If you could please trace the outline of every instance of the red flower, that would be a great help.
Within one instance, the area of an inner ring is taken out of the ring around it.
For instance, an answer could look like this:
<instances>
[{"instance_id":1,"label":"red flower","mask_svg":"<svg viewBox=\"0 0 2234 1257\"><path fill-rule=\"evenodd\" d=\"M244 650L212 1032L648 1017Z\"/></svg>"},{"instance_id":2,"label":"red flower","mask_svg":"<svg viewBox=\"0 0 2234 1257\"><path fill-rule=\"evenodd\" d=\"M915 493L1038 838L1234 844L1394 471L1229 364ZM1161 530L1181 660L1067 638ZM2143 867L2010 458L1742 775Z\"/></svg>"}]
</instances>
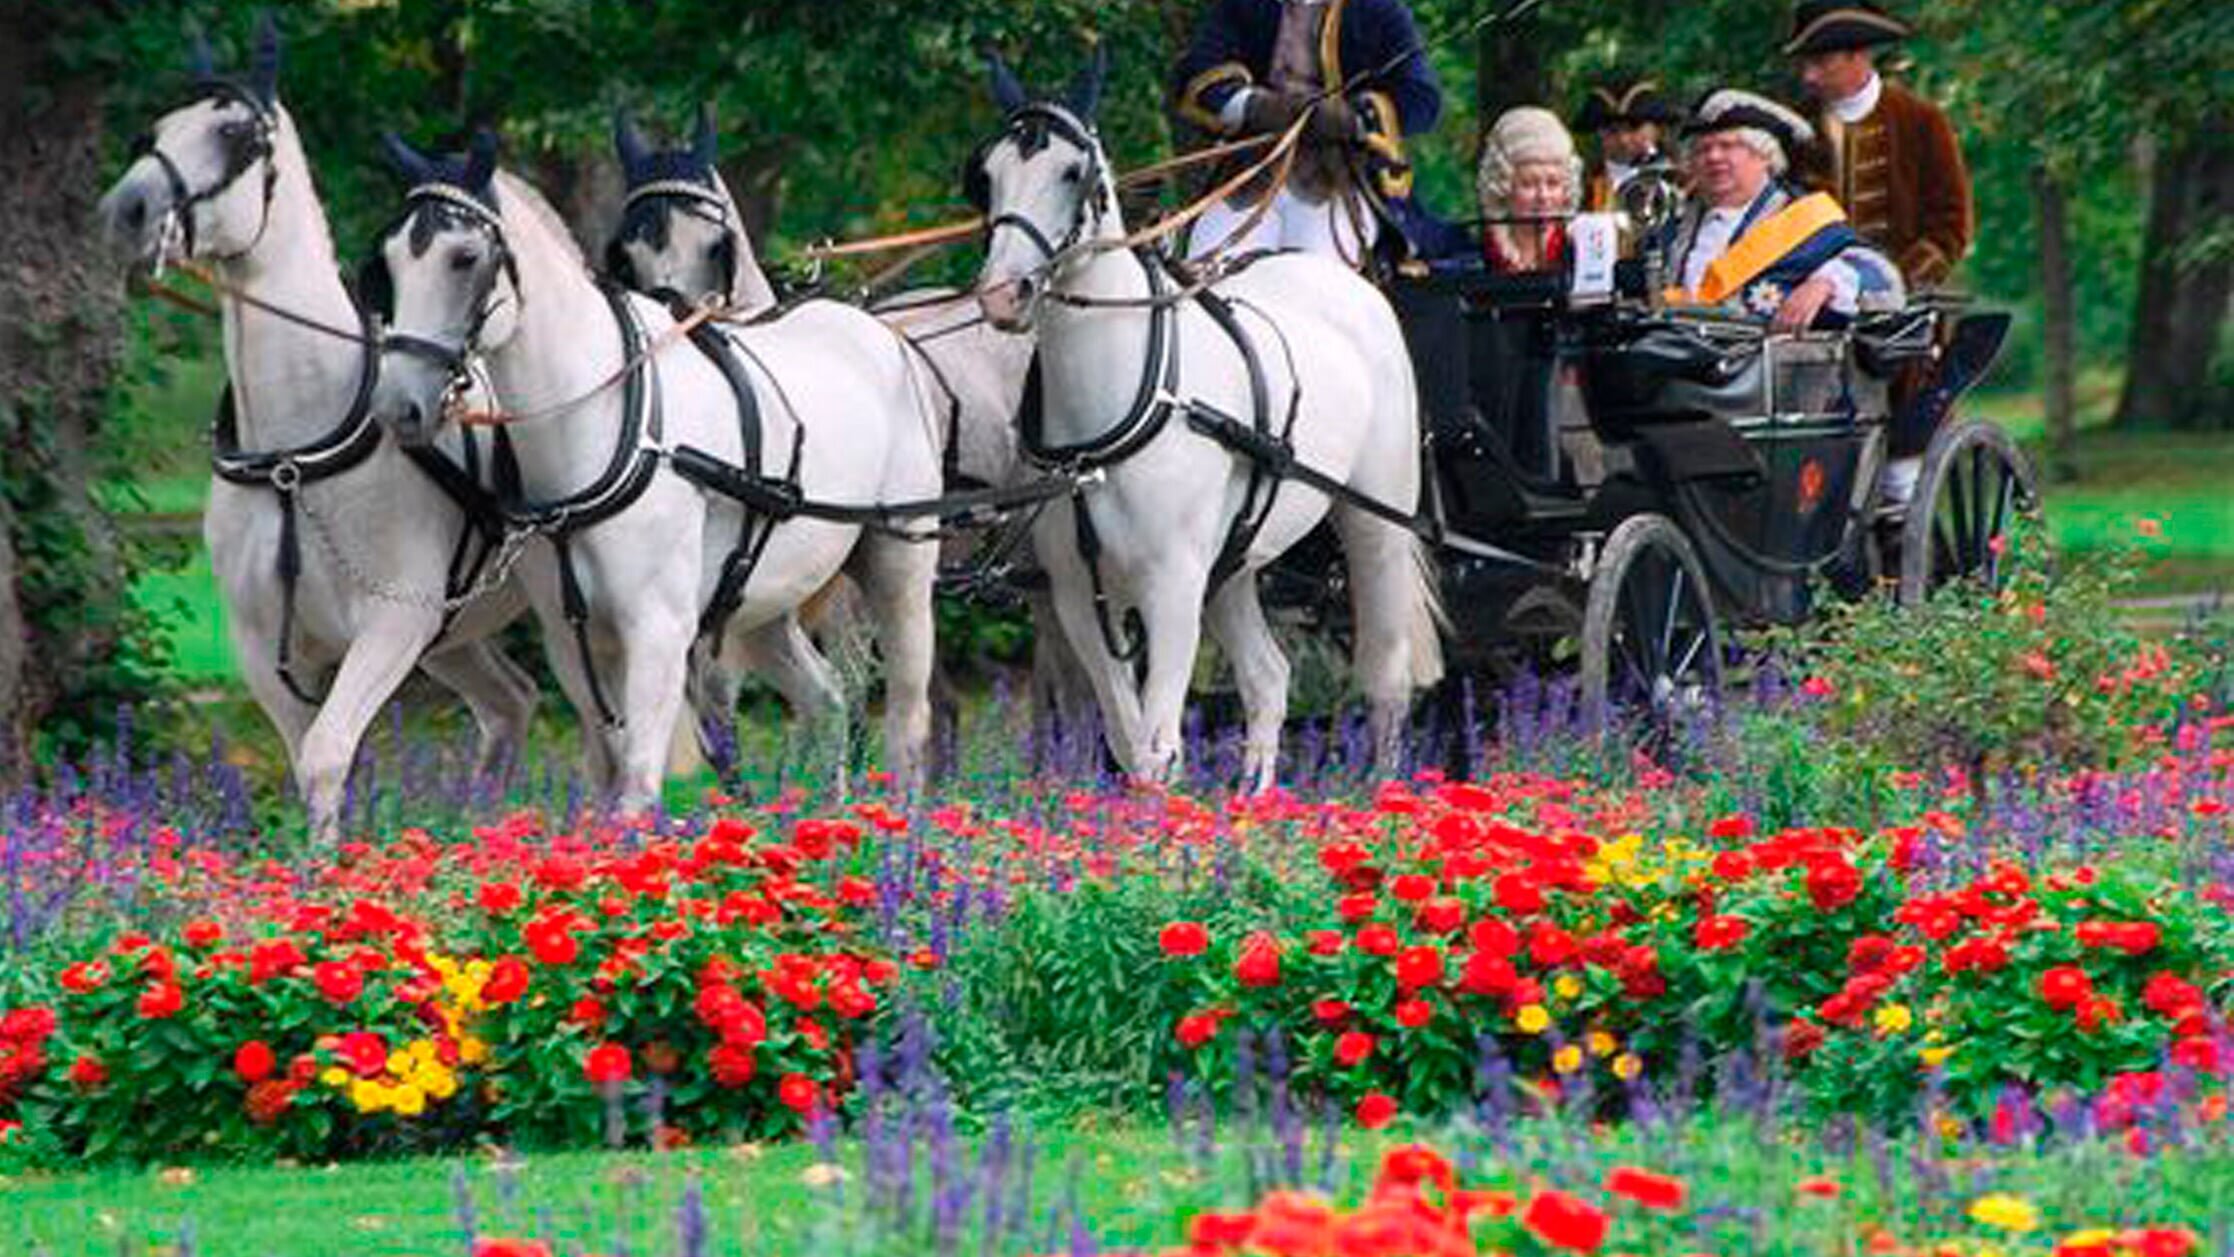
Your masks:
<instances>
[{"instance_id":1,"label":"red flower","mask_svg":"<svg viewBox=\"0 0 2234 1257\"><path fill-rule=\"evenodd\" d=\"M1627 1198L1646 1208L1662 1210L1680 1209L1685 1201L1686 1187L1682 1180L1629 1166L1618 1166L1611 1171L1603 1186L1608 1193Z\"/></svg>"},{"instance_id":2,"label":"red flower","mask_svg":"<svg viewBox=\"0 0 2234 1257\"><path fill-rule=\"evenodd\" d=\"M1540 1240L1556 1248L1583 1253L1596 1252L1603 1243L1609 1227L1609 1216L1591 1204L1567 1193L1548 1189L1539 1193L1530 1201L1521 1218L1522 1225Z\"/></svg>"},{"instance_id":3,"label":"red flower","mask_svg":"<svg viewBox=\"0 0 2234 1257\"><path fill-rule=\"evenodd\" d=\"M102 1061L90 1054L83 1054L76 1058L68 1072L69 1081L79 1089L89 1091L99 1088L109 1080L109 1073Z\"/></svg>"},{"instance_id":4,"label":"red flower","mask_svg":"<svg viewBox=\"0 0 2234 1257\"><path fill-rule=\"evenodd\" d=\"M1312 1002L1313 1017L1322 1025L1330 1028L1341 1025L1348 1017L1352 1010L1350 1005L1342 1000L1330 998L1322 998Z\"/></svg>"},{"instance_id":5,"label":"red flower","mask_svg":"<svg viewBox=\"0 0 2234 1257\"><path fill-rule=\"evenodd\" d=\"M246 1083L254 1084L269 1078L276 1068L276 1057L269 1045L260 1040L250 1040L240 1045L235 1054L233 1065L235 1073Z\"/></svg>"},{"instance_id":6,"label":"red flower","mask_svg":"<svg viewBox=\"0 0 2234 1257\"><path fill-rule=\"evenodd\" d=\"M337 1007L346 1006L355 1000L363 989L363 974L351 964L335 961L320 962L313 970L313 981L322 997Z\"/></svg>"},{"instance_id":7,"label":"red flower","mask_svg":"<svg viewBox=\"0 0 2234 1257\"><path fill-rule=\"evenodd\" d=\"M1694 944L1702 950L1721 950L1736 946L1746 938L1750 931L1750 924L1742 918L1732 916L1702 915L1694 929Z\"/></svg>"},{"instance_id":8,"label":"red flower","mask_svg":"<svg viewBox=\"0 0 2234 1257\"><path fill-rule=\"evenodd\" d=\"M485 883L480 887L477 898L481 910L492 916L506 916L520 906L523 897L519 887L511 883L498 881Z\"/></svg>"},{"instance_id":9,"label":"red flower","mask_svg":"<svg viewBox=\"0 0 2234 1257\"><path fill-rule=\"evenodd\" d=\"M137 1003L137 1011L140 1018L149 1020L166 1019L177 1013L183 1007L183 991L176 983L162 982L151 986L142 993Z\"/></svg>"},{"instance_id":10,"label":"red flower","mask_svg":"<svg viewBox=\"0 0 2234 1257\"><path fill-rule=\"evenodd\" d=\"M606 1042L590 1050L585 1059L584 1072L589 1082L599 1086L623 1082L630 1078L632 1071L631 1057L626 1047L616 1043Z\"/></svg>"},{"instance_id":11,"label":"red flower","mask_svg":"<svg viewBox=\"0 0 2234 1257\"><path fill-rule=\"evenodd\" d=\"M1741 880L1751 874L1753 866L1749 857L1743 851L1726 851L1715 854L1710 864L1711 872L1716 878L1727 881Z\"/></svg>"},{"instance_id":12,"label":"red flower","mask_svg":"<svg viewBox=\"0 0 2234 1257\"><path fill-rule=\"evenodd\" d=\"M1444 897L1430 900L1421 906L1417 916L1418 929L1428 933L1447 934L1456 931L1464 924L1466 912L1464 902L1454 898Z\"/></svg>"},{"instance_id":13,"label":"red flower","mask_svg":"<svg viewBox=\"0 0 2234 1257\"><path fill-rule=\"evenodd\" d=\"M517 1000L527 991L531 978L531 973L526 963L517 956L507 955L499 958L491 965L489 976L481 989L481 998L490 1005L497 1006Z\"/></svg>"},{"instance_id":14,"label":"red flower","mask_svg":"<svg viewBox=\"0 0 2234 1257\"><path fill-rule=\"evenodd\" d=\"M1281 978L1279 945L1270 934L1260 931L1250 935L1244 943L1234 967L1235 978L1245 987L1267 988L1279 985Z\"/></svg>"},{"instance_id":15,"label":"red flower","mask_svg":"<svg viewBox=\"0 0 2234 1257\"><path fill-rule=\"evenodd\" d=\"M99 959L75 963L65 968L60 974L59 981L65 990L75 994L87 994L99 989L108 982L109 972L107 964Z\"/></svg>"},{"instance_id":16,"label":"red flower","mask_svg":"<svg viewBox=\"0 0 2234 1257\"><path fill-rule=\"evenodd\" d=\"M1517 970L1505 956L1477 950L1467 956L1461 971L1460 988L1471 995L1500 996L1510 993L1519 982Z\"/></svg>"},{"instance_id":17,"label":"red flower","mask_svg":"<svg viewBox=\"0 0 2234 1257\"><path fill-rule=\"evenodd\" d=\"M355 1031L341 1037L335 1049L337 1055L353 1073L362 1078L376 1078L384 1072L388 1053L385 1041L376 1033L368 1031Z\"/></svg>"},{"instance_id":18,"label":"red flower","mask_svg":"<svg viewBox=\"0 0 2234 1257\"><path fill-rule=\"evenodd\" d=\"M551 1250L540 1241L503 1238L479 1238L474 1241L470 1257L552 1257Z\"/></svg>"},{"instance_id":19,"label":"red flower","mask_svg":"<svg viewBox=\"0 0 2234 1257\"><path fill-rule=\"evenodd\" d=\"M788 1073L780 1081L778 1087L778 1100L785 1106L803 1115L807 1114L817 1107L819 1100L819 1091L813 1080L804 1074Z\"/></svg>"},{"instance_id":20,"label":"red flower","mask_svg":"<svg viewBox=\"0 0 2234 1257\"><path fill-rule=\"evenodd\" d=\"M1418 873L1407 873L1394 878L1389 885L1390 893L1399 901L1416 904L1421 903L1433 896L1436 886L1434 879Z\"/></svg>"},{"instance_id":21,"label":"red flower","mask_svg":"<svg viewBox=\"0 0 2234 1257\"><path fill-rule=\"evenodd\" d=\"M757 1065L751 1046L724 1042L715 1046L709 1053L710 1071L717 1085L729 1089L736 1089L749 1083L755 1075Z\"/></svg>"},{"instance_id":22,"label":"red flower","mask_svg":"<svg viewBox=\"0 0 2234 1257\"><path fill-rule=\"evenodd\" d=\"M276 1123L290 1106L295 1095L301 1089L300 1084L281 1079L267 1079L251 1084L244 1099L243 1108L253 1123L268 1126Z\"/></svg>"},{"instance_id":23,"label":"red flower","mask_svg":"<svg viewBox=\"0 0 2234 1257\"><path fill-rule=\"evenodd\" d=\"M1394 955L1402 946L1400 935L1393 926L1385 923L1373 923L1359 929L1356 936L1356 945L1359 951L1369 955L1384 957Z\"/></svg>"},{"instance_id":24,"label":"red flower","mask_svg":"<svg viewBox=\"0 0 2234 1257\"><path fill-rule=\"evenodd\" d=\"M1401 1001L1395 1006L1394 1013L1399 1024L1407 1028L1416 1029L1428 1024L1434 1018L1434 1006L1425 1000L1415 998Z\"/></svg>"},{"instance_id":25,"label":"red flower","mask_svg":"<svg viewBox=\"0 0 2234 1257\"><path fill-rule=\"evenodd\" d=\"M1813 860L1808 865L1806 876L1807 892L1818 911L1830 912L1854 900L1859 894L1861 883L1858 871L1841 857L1826 857Z\"/></svg>"},{"instance_id":26,"label":"red flower","mask_svg":"<svg viewBox=\"0 0 2234 1257\"><path fill-rule=\"evenodd\" d=\"M1516 916L1529 914L1541 910L1545 902L1543 895L1536 885L1520 873L1505 873L1496 878L1493 884L1493 895L1498 906L1506 912Z\"/></svg>"},{"instance_id":27,"label":"red flower","mask_svg":"<svg viewBox=\"0 0 2234 1257\"><path fill-rule=\"evenodd\" d=\"M1742 814L1734 814L1717 818L1709 823L1708 836L1717 839L1739 839L1752 837L1756 831L1755 821L1750 817Z\"/></svg>"},{"instance_id":28,"label":"red flower","mask_svg":"<svg viewBox=\"0 0 2234 1257\"><path fill-rule=\"evenodd\" d=\"M1159 943L1165 955L1173 957L1190 957L1200 955L1207 949L1209 938L1206 928L1199 923L1188 921L1177 921L1164 925L1159 933Z\"/></svg>"},{"instance_id":29,"label":"red flower","mask_svg":"<svg viewBox=\"0 0 2234 1257\"><path fill-rule=\"evenodd\" d=\"M1199 1048L1215 1038L1220 1020L1215 1013L1198 1012L1181 1017L1175 1028L1175 1037L1182 1046L1191 1050Z\"/></svg>"},{"instance_id":30,"label":"red flower","mask_svg":"<svg viewBox=\"0 0 2234 1257\"><path fill-rule=\"evenodd\" d=\"M2043 682L2051 680L2056 676L2056 666L2043 652L2035 650L2025 653L2020 659L2021 666L2030 675Z\"/></svg>"},{"instance_id":31,"label":"red flower","mask_svg":"<svg viewBox=\"0 0 2234 1257\"><path fill-rule=\"evenodd\" d=\"M1440 983L1444 973L1443 955L1438 949L1425 946L1416 946L1405 949L1396 959L1394 967L1396 981L1401 989L1411 990Z\"/></svg>"},{"instance_id":32,"label":"red flower","mask_svg":"<svg viewBox=\"0 0 2234 1257\"><path fill-rule=\"evenodd\" d=\"M1365 1060L1372 1052L1375 1042L1371 1035L1360 1031L1348 1031L1337 1037L1333 1053L1334 1059L1340 1066L1353 1067Z\"/></svg>"},{"instance_id":33,"label":"red flower","mask_svg":"<svg viewBox=\"0 0 2234 1257\"><path fill-rule=\"evenodd\" d=\"M1393 1121L1399 1110L1397 1100L1378 1091L1366 1094L1356 1106L1355 1117L1361 1127L1369 1130L1378 1129Z\"/></svg>"},{"instance_id":34,"label":"red flower","mask_svg":"<svg viewBox=\"0 0 2234 1257\"><path fill-rule=\"evenodd\" d=\"M2074 966L2051 967L2042 974L2039 984L2040 994L2049 1007L2060 1010L2075 1008L2090 997L2093 992L2090 980L2084 971Z\"/></svg>"},{"instance_id":35,"label":"red flower","mask_svg":"<svg viewBox=\"0 0 2234 1257\"><path fill-rule=\"evenodd\" d=\"M206 948L214 945L224 939L224 928L214 920L203 918L188 922L183 928L182 935L185 942L190 946L198 948Z\"/></svg>"}]
</instances>

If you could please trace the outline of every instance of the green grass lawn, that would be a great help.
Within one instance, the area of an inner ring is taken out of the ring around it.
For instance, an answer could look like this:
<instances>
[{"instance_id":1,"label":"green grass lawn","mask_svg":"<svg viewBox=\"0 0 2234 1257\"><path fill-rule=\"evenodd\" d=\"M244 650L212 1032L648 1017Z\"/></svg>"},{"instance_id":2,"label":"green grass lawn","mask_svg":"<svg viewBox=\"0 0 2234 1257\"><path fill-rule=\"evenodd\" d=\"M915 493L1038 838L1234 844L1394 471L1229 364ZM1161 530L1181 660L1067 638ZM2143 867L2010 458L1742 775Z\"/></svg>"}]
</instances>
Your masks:
<instances>
[{"instance_id":1,"label":"green grass lawn","mask_svg":"<svg viewBox=\"0 0 2234 1257\"><path fill-rule=\"evenodd\" d=\"M508 1162L492 1154L327 1166L115 1170L63 1177L0 1179L0 1256L181 1252L184 1234L200 1257L384 1257L461 1251L460 1199L469 1197L477 1234L544 1238L559 1253L677 1253L677 1207L693 1180L703 1194L711 1253L777 1257L930 1252L928 1148L916 1145L917 1188L909 1224L874 1220L859 1141L841 1141L835 1169L804 1142L671 1152L529 1154ZM1674 1130L1531 1123L1515 1127L1496 1145L1464 1127L1428 1132L1430 1141L1456 1158L1471 1147L1479 1163L1469 1182L1524 1191L1544 1179L1602 1201L1596 1186L1610 1167L1630 1163L1677 1175L1689 1184L1688 1219L1650 1224L1629 1210L1611 1241L1615 1251L1824 1254L1856 1252L1863 1224L1881 1225L1904 1242L2010 1240L1967 1219L1969 1202L1991 1191L2017 1195L2040 1210L2040 1239L2049 1242L2084 1226L2186 1225L2209 1241L2234 1207L2234 1148L2211 1136L2142 1161L2105 1142L2050 1150L1949 1148L1952 1181L1931 1157L1902 1150L1881 1167L1861 1152L1829 1153L1797 1124L1775 1130L1737 1119L1711 1119ZM979 1247L983 1193L971 1197L955 1252L1069 1251L1066 1203L1075 1201L1100 1243L1157 1249L1182 1242L1184 1219L1196 1211L1245 1207L1253 1198L1248 1151L1228 1128L1205 1163L1190 1131L1177 1143L1162 1126L1100 1123L1025 1133L1033 1179L1023 1238ZM1338 1201L1356 1202L1385 1150L1408 1133L1343 1133L1330 1175ZM1842 1185L1836 1204L1797 1194L1796 1183L1823 1175ZM1320 1179L1321 1138L1314 1133L1301 1151L1305 1182ZM953 1161L972 1170L984 1150L981 1138L962 1138ZM1258 1136L1259 1170L1283 1161L1281 1149ZM1016 1178L1009 1177L1007 1206L1014 1212Z\"/></svg>"}]
</instances>

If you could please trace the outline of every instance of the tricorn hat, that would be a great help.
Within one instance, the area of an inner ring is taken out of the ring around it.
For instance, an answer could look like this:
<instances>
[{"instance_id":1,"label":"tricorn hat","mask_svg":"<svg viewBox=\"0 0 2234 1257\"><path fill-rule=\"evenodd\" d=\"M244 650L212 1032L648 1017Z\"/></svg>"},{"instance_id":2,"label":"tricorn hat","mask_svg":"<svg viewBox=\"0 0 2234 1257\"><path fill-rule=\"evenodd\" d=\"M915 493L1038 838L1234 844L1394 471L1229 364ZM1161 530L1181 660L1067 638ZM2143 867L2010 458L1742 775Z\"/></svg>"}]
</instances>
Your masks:
<instances>
[{"instance_id":1,"label":"tricorn hat","mask_svg":"<svg viewBox=\"0 0 2234 1257\"><path fill-rule=\"evenodd\" d=\"M1875 47L1896 43L1913 35L1913 28L1878 5L1862 0L1800 0L1793 12L1792 33L1782 49L1788 57Z\"/></svg>"},{"instance_id":2,"label":"tricorn hat","mask_svg":"<svg viewBox=\"0 0 2234 1257\"><path fill-rule=\"evenodd\" d=\"M1710 92L1696 105L1683 129L1686 138L1722 131L1753 129L1767 133L1779 143L1788 159L1796 157L1815 139L1813 128L1795 111L1761 95L1735 88L1724 88Z\"/></svg>"},{"instance_id":3,"label":"tricorn hat","mask_svg":"<svg viewBox=\"0 0 2234 1257\"><path fill-rule=\"evenodd\" d=\"M1657 82L1649 79L1616 80L1604 82L1592 88L1576 116L1574 125L1577 131L1596 131L1610 126L1646 123L1673 124L1681 121L1682 111L1661 94Z\"/></svg>"}]
</instances>

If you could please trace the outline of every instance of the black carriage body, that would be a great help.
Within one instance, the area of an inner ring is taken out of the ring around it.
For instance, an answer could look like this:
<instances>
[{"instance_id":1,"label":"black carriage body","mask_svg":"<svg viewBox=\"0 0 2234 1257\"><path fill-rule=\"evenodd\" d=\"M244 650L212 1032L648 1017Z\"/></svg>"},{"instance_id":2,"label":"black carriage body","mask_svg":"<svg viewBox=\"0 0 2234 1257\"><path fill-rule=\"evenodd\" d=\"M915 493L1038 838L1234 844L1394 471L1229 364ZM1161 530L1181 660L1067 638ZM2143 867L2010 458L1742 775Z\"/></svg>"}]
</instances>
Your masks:
<instances>
[{"instance_id":1,"label":"black carriage body","mask_svg":"<svg viewBox=\"0 0 2234 1257\"><path fill-rule=\"evenodd\" d=\"M1440 555L1459 656L1484 659L1520 641L1569 635L1579 626L1597 546L1631 517L1654 512L1674 520L1697 552L1723 614L1741 624L1792 623L1807 616L1816 577L1856 554L1883 458L1892 366L1929 348L1936 312L1925 310L1854 333L1771 334L1762 325L1620 301L1571 307L1560 275L1507 277L1476 274L1395 281L1387 291L1405 329L1420 389L1433 511L1452 535L1483 540L1536 561L1535 568L1469 555L1461 544L1445 544Z\"/></svg>"}]
</instances>

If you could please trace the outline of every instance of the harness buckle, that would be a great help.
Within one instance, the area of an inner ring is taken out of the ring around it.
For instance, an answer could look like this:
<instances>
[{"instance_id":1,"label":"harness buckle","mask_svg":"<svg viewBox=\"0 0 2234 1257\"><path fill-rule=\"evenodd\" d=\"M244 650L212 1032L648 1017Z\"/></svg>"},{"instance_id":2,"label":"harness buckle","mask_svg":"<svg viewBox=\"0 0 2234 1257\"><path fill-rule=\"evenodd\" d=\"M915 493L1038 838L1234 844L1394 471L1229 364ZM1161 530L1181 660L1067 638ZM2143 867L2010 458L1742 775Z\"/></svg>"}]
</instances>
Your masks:
<instances>
[{"instance_id":1,"label":"harness buckle","mask_svg":"<svg viewBox=\"0 0 2234 1257\"><path fill-rule=\"evenodd\" d=\"M269 477L272 488L282 494L294 494L298 489L303 479L299 463L293 457L280 461L272 467Z\"/></svg>"}]
</instances>

